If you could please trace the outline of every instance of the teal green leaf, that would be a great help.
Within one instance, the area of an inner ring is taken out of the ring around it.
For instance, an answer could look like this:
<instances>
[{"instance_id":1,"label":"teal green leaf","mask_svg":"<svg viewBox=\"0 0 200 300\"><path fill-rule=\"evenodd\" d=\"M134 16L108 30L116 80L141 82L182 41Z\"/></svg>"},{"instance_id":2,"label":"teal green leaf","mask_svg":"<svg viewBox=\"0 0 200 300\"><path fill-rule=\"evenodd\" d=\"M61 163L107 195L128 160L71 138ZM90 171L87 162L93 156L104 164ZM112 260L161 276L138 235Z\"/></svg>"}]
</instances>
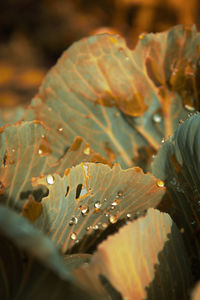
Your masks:
<instances>
[{"instance_id":1,"label":"teal green leaf","mask_svg":"<svg viewBox=\"0 0 200 300\"><path fill-rule=\"evenodd\" d=\"M73 283L71 272L58 252L58 250L52 242L42 232L37 229L27 220L6 207L0 205L0 287L0 298L5 300L10 299L18 299L22 300L29 299L47 299L51 296L51 299L66 299L66 294L72 299L90 299L86 293L85 293ZM68 259L68 264L70 264L70 259Z\"/></svg>"},{"instance_id":2,"label":"teal green leaf","mask_svg":"<svg viewBox=\"0 0 200 300\"><path fill-rule=\"evenodd\" d=\"M199 45L200 37L194 26L186 28L182 26L177 26L168 31L158 34L147 34L142 37L134 50L130 50L123 39L118 36L104 34L89 37L73 44L63 55L47 75L40 88L38 95L33 99L29 109L24 114L24 120L42 120L50 130L47 139L52 146L56 160L62 157L66 146L63 142L63 138L70 146L75 136L82 136L92 146L94 150L112 161L119 162L124 169L137 164L147 170L149 166L152 156L157 150L162 139L165 139L172 135L177 126L180 119L184 119L187 115L187 111L199 109L199 95L197 91L197 84L199 76ZM62 128L62 135L58 130Z\"/></svg>"},{"instance_id":3,"label":"teal green leaf","mask_svg":"<svg viewBox=\"0 0 200 300\"><path fill-rule=\"evenodd\" d=\"M200 155L199 149L200 145L200 114L195 114L178 127L174 135L169 140L165 142L159 150L158 154L153 164L153 174L159 178L165 181L165 184L173 199L173 206L168 209L169 212L173 219L181 230L183 234L184 240L192 262L194 273L199 277L199 269L200 263L199 259L200 249L199 228L200 224Z\"/></svg>"},{"instance_id":4,"label":"teal green leaf","mask_svg":"<svg viewBox=\"0 0 200 300\"><path fill-rule=\"evenodd\" d=\"M129 299L140 300L147 299L149 300L188 299L191 286L191 274L189 262L180 232L168 214L159 211L154 209L149 209L146 215L134 221L123 227L115 234L108 237L108 239L99 245L97 251L93 254L89 264L85 265L74 271L76 277L79 285L90 291L91 295L99 295L99 298L106 299L106 295L111 292L108 289L108 283L122 295L121 299ZM107 281L100 280L103 276ZM121 298L110 298L113 299L119 299Z\"/></svg>"},{"instance_id":5,"label":"teal green leaf","mask_svg":"<svg viewBox=\"0 0 200 300\"><path fill-rule=\"evenodd\" d=\"M24 108L22 107L11 107L13 108L8 108L0 109L0 127L6 126L8 124L13 124L22 119L24 112Z\"/></svg>"},{"instance_id":6,"label":"teal green leaf","mask_svg":"<svg viewBox=\"0 0 200 300\"><path fill-rule=\"evenodd\" d=\"M35 179L34 185L43 185L47 187L50 194L42 199L43 210L40 217L36 220L35 224L47 234L61 249L62 253L72 253L75 246L76 252L80 252L85 253L91 250L102 233L112 227L120 223L136 218L150 207L156 207L161 201L165 193L165 189L162 182L156 180L151 174L144 174L142 170L138 167L122 170L120 166L115 164L111 169L108 165L88 163L83 163L75 167L67 169L63 177L54 174Z\"/></svg>"}]
</instances>

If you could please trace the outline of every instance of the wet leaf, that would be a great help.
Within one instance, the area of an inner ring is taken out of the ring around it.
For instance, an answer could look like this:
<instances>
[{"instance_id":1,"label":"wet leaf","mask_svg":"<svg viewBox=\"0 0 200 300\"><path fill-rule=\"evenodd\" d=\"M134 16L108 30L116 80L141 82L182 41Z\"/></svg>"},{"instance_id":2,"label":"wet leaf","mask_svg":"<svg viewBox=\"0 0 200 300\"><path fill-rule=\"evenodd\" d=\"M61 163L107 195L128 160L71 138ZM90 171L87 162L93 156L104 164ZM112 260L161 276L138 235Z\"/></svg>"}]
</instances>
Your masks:
<instances>
[{"instance_id":1,"label":"wet leaf","mask_svg":"<svg viewBox=\"0 0 200 300\"><path fill-rule=\"evenodd\" d=\"M49 235L61 249L62 253L69 252L73 252L74 246L77 252L88 252L104 231L113 228L119 224L138 217L141 214L150 207L156 207L161 201L165 193L165 189L162 181L157 181L151 174L144 174L142 170L138 167L122 170L118 164L111 168L106 165L101 164L83 163L75 167L67 170L62 178L57 174L40 177L34 180L34 185L45 185L49 190L49 195L42 199L43 210L41 215L37 220L35 224Z\"/></svg>"},{"instance_id":2,"label":"wet leaf","mask_svg":"<svg viewBox=\"0 0 200 300\"><path fill-rule=\"evenodd\" d=\"M200 218L200 175L200 154L199 150L200 140L200 114L195 114L178 127L174 135L169 140L165 142L159 150L158 154L153 164L153 172L155 176L165 181L166 186L172 197L173 201L173 205L169 211L170 214L183 234L184 240L191 259L194 274L198 278L200 273L199 272L200 262L199 258L200 250L200 238L199 234Z\"/></svg>"},{"instance_id":3,"label":"wet leaf","mask_svg":"<svg viewBox=\"0 0 200 300\"><path fill-rule=\"evenodd\" d=\"M77 164L83 161L110 163L92 150L89 145L80 137L75 138L74 142L68 150L66 150L62 158L54 163L51 146L47 141L46 136L48 129L41 123L37 121L31 122L22 122L12 126L5 127L1 133L0 151L1 155L0 168L0 202L10 207L22 211L24 215L33 221L39 217L42 209L41 204L34 202L36 201L40 201L42 195L48 191L38 187L38 189L33 191L31 179L42 174L47 174L52 172L56 172L61 175L63 174L66 168Z\"/></svg>"},{"instance_id":4,"label":"wet leaf","mask_svg":"<svg viewBox=\"0 0 200 300\"><path fill-rule=\"evenodd\" d=\"M168 31L158 34L146 34L141 37L136 47L133 51L128 48L124 40L118 36L105 34L93 36L75 43L65 52L55 66L48 74L42 84L38 94L33 100L29 108L24 115L25 120L42 120L50 129L48 140L52 145L55 161L62 156L64 151L63 138L70 144L77 135L85 138L91 145L95 151L106 157L113 162L119 162L123 168L135 165L148 169L152 156L157 150L162 139L167 138L173 133L178 124L178 120L186 117L188 110L199 109L199 95L197 89L197 84L199 76L199 44L200 36L196 31L195 27L176 26ZM62 135L58 132L58 128L63 128Z\"/></svg>"},{"instance_id":5,"label":"wet leaf","mask_svg":"<svg viewBox=\"0 0 200 300\"><path fill-rule=\"evenodd\" d=\"M135 221L130 223L119 230L119 232L109 238L98 246L97 252L93 254L89 264L74 271L76 277L80 286L83 286L93 294L106 299L107 294L112 294L108 288L108 284L122 295L121 299L131 299L137 300L142 299L154 300L167 299L188 299L191 282L191 276L189 263L181 236L175 224L168 214L160 212L154 209L149 209L146 216L142 217ZM120 299L112 297L108 299Z\"/></svg>"},{"instance_id":6,"label":"wet leaf","mask_svg":"<svg viewBox=\"0 0 200 300\"><path fill-rule=\"evenodd\" d=\"M1 299L18 299L22 300L29 299L47 299L49 296L52 299L66 299L66 294L69 295L70 299L76 299L82 297L87 296L83 291L73 284L71 272L64 264L63 260L59 254L57 249L53 243L42 232L35 228L23 217L21 217L14 212L3 206L0 206L0 275L0 295Z\"/></svg>"}]
</instances>

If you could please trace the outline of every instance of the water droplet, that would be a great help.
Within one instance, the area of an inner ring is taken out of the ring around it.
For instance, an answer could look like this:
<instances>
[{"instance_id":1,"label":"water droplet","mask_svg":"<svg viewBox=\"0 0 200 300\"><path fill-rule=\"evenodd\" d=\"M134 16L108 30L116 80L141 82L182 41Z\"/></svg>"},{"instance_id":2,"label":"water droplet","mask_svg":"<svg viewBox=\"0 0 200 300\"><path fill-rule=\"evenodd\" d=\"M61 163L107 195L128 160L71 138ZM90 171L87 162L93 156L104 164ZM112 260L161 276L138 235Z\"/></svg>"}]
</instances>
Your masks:
<instances>
[{"instance_id":1,"label":"water droplet","mask_svg":"<svg viewBox=\"0 0 200 300\"><path fill-rule=\"evenodd\" d=\"M180 233L184 233L184 228L180 228Z\"/></svg>"},{"instance_id":2,"label":"water droplet","mask_svg":"<svg viewBox=\"0 0 200 300\"><path fill-rule=\"evenodd\" d=\"M72 232L70 236L71 239L75 241L77 238L77 234L74 232Z\"/></svg>"},{"instance_id":3,"label":"water droplet","mask_svg":"<svg viewBox=\"0 0 200 300\"><path fill-rule=\"evenodd\" d=\"M161 143L164 143L165 142L165 138L162 138Z\"/></svg>"},{"instance_id":4,"label":"water droplet","mask_svg":"<svg viewBox=\"0 0 200 300\"><path fill-rule=\"evenodd\" d=\"M194 107L187 104L185 105L184 106L186 110L191 112L195 111L195 108Z\"/></svg>"},{"instance_id":5,"label":"water droplet","mask_svg":"<svg viewBox=\"0 0 200 300\"><path fill-rule=\"evenodd\" d=\"M99 228L99 226L97 224L93 226L94 231L95 230L98 230Z\"/></svg>"},{"instance_id":6,"label":"water droplet","mask_svg":"<svg viewBox=\"0 0 200 300\"><path fill-rule=\"evenodd\" d=\"M118 191L117 196L120 197L124 194L123 193L122 191Z\"/></svg>"},{"instance_id":7,"label":"water droplet","mask_svg":"<svg viewBox=\"0 0 200 300\"><path fill-rule=\"evenodd\" d=\"M40 149L39 148L38 153L40 156L43 154L43 151Z\"/></svg>"},{"instance_id":8,"label":"water droplet","mask_svg":"<svg viewBox=\"0 0 200 300\"><path fill-rule=\"evenodd\" d=\"M83 205L82 207L81 205L81 212L83 216L87 215L89 212L89 207L87 205Z\"/></svg>"},{"instance_id":9,"label":"water droplet","mask_svg":"<svg viewBox=\"0 0 200 300\"><path fill-rule=\"evenodd\" d=\"M94 207L98 209L100 209L101 205L100 201L96 201L98 202L95 202Z\"/></svg>"},{"instance_id":10,"label":"water droplet","mask_svg":"<svg viewBox=\"0 0 200 300\"><path fill-rule=\"evenodd\" d=\"M16 151L16 149L12 148L11 152L12 151L14 154Z\"/></svg>"},{"instance_id":11,"label":"water droplet","mask_svg":"<svg viewBox=\"0 0 200 300\"><path fill-rule=\"evenodd\" d=\"M86 231L88 231L92 229L92 227L91 226L87 226Z\"/></svg>"},{"instance_id":12,"label":"water droplet","mask_svg":"<svg viewBox=\"0 0 200 300\"><path fill-rule=\"evenodd\" d=\"M85 151L83 151L85 155L90 155L90 147L88 146L83 150Z\"/></svg>"},{"instance_id":13,"label":"water droplet","mask_svg":"<svg viewBox=\"0 0 200 300\"><path fill-rule=\"evenodd\" d=\"M155 123L159 123L163 120L162 119L161 115L156 113L156 114L153 115L153 120Z\"/></svg>"},{"instance_id":14,"label":"water droplet","mask_svg":"<svg viewBox=\"0 0 200 300\"><path fill-rule=\"evenodd\" d=\"M127 218L130 219L131 217L131 213L127 213Z\"/></svg>"},{"instance_id":15,"label":"water droplet","mask_svg":"<svg viewBox=\"0 0 200 300\"><path fill-rule=\"evenodd\" d=\"M195 225L196 223L196 221L194 219L192 222L191 220L191 225Z\"/></svg>"},{"instance_id":16,"label":"water droplet","mask_svg":"<svg viewBox=\"0 0 200 300\"><path fill-rule=\"evenodd\" d=\"M53 175L47 175L46 179L47 183L51 185L55 183L55 179Z\"/></svg>"},{"instance_id":17,"label":"water droplet","mask_svg":"<svg viewBox=\"0 0 200 300\"><path fill-rule=\"evenodd\" d=\"M109 226L108 225L107 223L102 223L102 225L101 225L103 229L105 229Z\"/></svg>"},{"instance_id":18,"label":"water droplet","mask_svg":"<svg viewBox=\"0 0 200 300\"><path fill-rule=\"evenodd\" d=\"M127 55L125 58L126 61L129 61L130 59Z\"/></svg>"},{"instance_id":19,"label":"water droplet","mask_svg":"<svg viewBox=\"0 0 200 300\"><path fill-rule=\"evenodd\" d=\"M160 180L159 179L156 183L158 187L164 187L164 181Z\"/></svg>"},{"instance_id":20,"label":"water droplet","mask_svg":"<svg viewBox=\"0 0 200 300\"><path fill-rule=\"evenodd\" d=\"M110 209L113 210L115 209L115 206L111 206Z\"/></svg>"},{"instance_id":21,"label":"water droplet","mask_svg":"<svg viewBox=\"0 0 200 300\"><path fill-rule=\"evenodd\" d=\"M78 218L74 216L73 216L69 222L69 226L70 224L71 226L77 224L78 222Z\"/></svg>"},{"instance_id":22,"label":"water droplet","mask_svg":"<svg viewBox=\"0 0 200 300\"><path fill-rule=\"evenodd\" d=\"M45 156L50 154L51 152L51 151L50 147L45 139L44 137L44 139L41 143L38 150L38 154L41 156Z\"/></svg>"},{"instance_id":23,"label":"water droplet","mask_svg":"<svg viewBox=\"0 0 200 300\"><path fill-rule=\"evenodd\" d=\"M115 112L115 116L118 117L119 117L120 113L119 112Z\"/></svg>"},{"instance_id":24,"label":"water droplet","mask_svg":"<svg viewBox=\"0 0 200 300\"><path fill-rule=\"evenodd\" d=\"M62 127L58 127L57 129L59 133L63 133L64 128Z\"/></svg>"},{"instance_id":25,"label":"water droplet","mask_svg":"<svg viewBox=\"0 0 200 300\"><path fill-rule=\"evenodd\" d=\"M117 206L119 203L120 202L116 199L112 202L112 206Z\"/></svg>"},{"instance_id":26,"label":"water droplet","mask_svg":"<svg viewBox=\"0 0 200 300\"><path fill-rule=\"evenodd\" d=\"M113 224L117 222L117 216L115 215L110 215L109 220L111 224Z\"/></svg>"}]
</instances>

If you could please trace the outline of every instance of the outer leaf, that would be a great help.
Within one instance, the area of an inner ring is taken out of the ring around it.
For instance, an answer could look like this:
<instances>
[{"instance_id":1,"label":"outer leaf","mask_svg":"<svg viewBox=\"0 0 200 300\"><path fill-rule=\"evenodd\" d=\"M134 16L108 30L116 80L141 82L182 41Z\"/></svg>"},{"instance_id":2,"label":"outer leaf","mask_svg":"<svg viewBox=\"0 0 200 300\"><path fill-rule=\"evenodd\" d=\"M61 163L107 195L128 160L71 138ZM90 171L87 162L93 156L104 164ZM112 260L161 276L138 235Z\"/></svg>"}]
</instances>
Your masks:
<instances>
[{"instance_id":1,"label":"outer leaf","mask_svg":"<svg viewBox=\"0 0 200 300\"><path fill-rule=\"evenodd\" d=\"M56 172L62 175L65 169L86 160L87 161L98 161L108 163L104 158L94 152L82 138L78 137L75 139L73 145L65 153L61 159L55 162L52 153L51 144L50 146L46 139L47 130L42 123L35 121L31 122L24 122L5 128L1 134L1 144L0 151L1 155L0 168L0 201L5 204L11 207L23 211L24 215L33 221L39 217L42 209L41 204L35 201L41 194L41 189L33 192L31 181L32 177L38 176L41 174L47 174L52 172Z\"/></svg>"},{"instance_id":2,"label":"outer leaf","mask_svg":"<svg viewBox=\"0 0 200 300\"><path fill-rule=\"evenodd\" d=\"M132 300L130 299L139 300L146 299L150 300L173 299L188 299L191 281L189 264L180 233L176 226L168 215L153 209L149 209L147 215L135 221L130 223L113 236L111 236L99 246L97 251L93 256L89 265L82 267L74 272L80 285L90 290L93 295L102 295L108 287L108 282L120 293L123 299ZM107 279L107 286L104 285Z\"/></svg>"},{"instance_id":3,"label":"outer leaf","mask_svg":"<svg viewBox=\"0 0 200 300\"><path fill-rule=\"evenodd\" d=\"M200 161L200 154L199 150L200 144L200 115L198 114L193 116L179 126L175 133L160 149L153 165L153 172L155 176L165 181L167 188L172 196L174 205L169 211L174 220L183 233L187 248L191 257L193 265L193 270L197 277L199 277L199 273L200 259L199 261L200 247L199 231L200 221Z\"/></svg>"},{"instance_id":4,"label":"outer leaf","mask_svg":"<svg viewBox=\"0 0 200 300\"><path fill-rule=\"evenodd\" d=\"M157 149L162 138L166 138L173 133L178 124L178 120L187 116L183 105L190 110L199 109L199 97L196 84L199 75L199 35L194 27L184 29L184 26L178 26L168 31L160 34L153 34L145 35L139 42L134 51L128 49L123 39L118 36L110 35L101 35L93 36L76 43L66 51L56 65L48 74L41 87L38 95L33 100L29 110L25 114L24 119L29 120L35 119L44 121L51 130L48 140L54 146L55 159L61 158L65 149L62 140L64 136L70 145L76 135L84 137L92 146L94 150L112 160L120 163L122 167L129 167L135 164L147 168L152 155ZM59 127L63 129L63 137L58 132Z\"/></svg>"},{"instance_id":5,"label":"outer leaf","mask_svg":"<svg viewBox=\"0 0 200 300\"><path fill-rule=\"evenodd\" d=\"M117 221L131 219L150 207L156 207L160 202L165 193L165 188L163 188L162 182L156 180L152 175L144 174L140 168L133 168L126 170L122 170L119 165L115 165L112 169L109 166L101 164L84 163L71 169L67 169L63 178L56 174L36 179L34 184L45 185L49 190L49 195L42 199L43 210L41 215L36 222L37 226L42 229L60 246L63 253L72 251L73 245L78 246L78 252L87 252L95 243L96 238L110 225L115 224Z\"/></svg>"},{"instance_id":6,"label":"outer leaf","mask_svg":"<svg viewBox=\"0 0 200 300\"><path fill-rule=\"evenodd\" d=\"M193 291L192 294L191 300L199 300L200 298L200 282L198 282Z\"/></svg>"},{"instance_id":7,"label":"outer leaf","mask_svg":"<svg viewBox=\"0 0 200 300\"><path fill-rule=\"evenodd\" d=\"M0 275L0 299L18 299L22 300L29 299L47 299L51 296L51 299L66 299L66 295L68 295L70 299L88 299L88 296L80 289L73 284L72 281L71 271L65 267L64 262L58 253L58 251L49 239L40 231L32 226L25 218L21 217L14 212L5 207L0 206Z\"/></svg>"}]
</instances>

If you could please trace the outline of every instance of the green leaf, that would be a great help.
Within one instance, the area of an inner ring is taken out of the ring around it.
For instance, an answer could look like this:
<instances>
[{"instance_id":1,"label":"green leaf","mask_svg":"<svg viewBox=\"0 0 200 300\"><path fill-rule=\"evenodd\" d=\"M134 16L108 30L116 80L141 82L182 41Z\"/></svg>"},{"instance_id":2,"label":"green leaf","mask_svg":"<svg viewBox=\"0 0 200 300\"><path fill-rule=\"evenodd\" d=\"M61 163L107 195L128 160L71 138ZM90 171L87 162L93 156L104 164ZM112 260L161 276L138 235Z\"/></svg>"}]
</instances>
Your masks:
<instances>
[{"instance_id":1,"label":"green leaf","mask_svg":"<svg viewBox=\"0 0 200 300\"><path fill-rule=\"evenodd\" d=\"M38 218L41 213L41 204L36 202L35 200L40 200L42 194L44 194L47 190L42 190L41 187L34 191L31 182L32 178L45 174L57 172L58 174L63 175L65 169L84 161L100 162L109 163L109 162L99 155L95 153L85 141L80 137L76 137L70 148L64 153L63 157L55 162L50 144L47 142L46 137L48 130L44 125L44 124L37 121L30 122L22 122L15 125L4 128L0 135L0 184L0 202L6 205L23 212L26 217L33 221Z\"/></svg>"},{"instance_id":2,"label":"green leaf","mask_svg":"<svg viewBox=\"0 0 200 300\"><path fill-rule=\"evenodd\" d=\"M58 252L58 250L52 242L40 231L31 225L25 218L20 216L14 212L3 206L0 206L0 287L0 298L3 299L40 299L42 300L51 297L51 299L66 299L66 294L69 295L70 299L88 299L88 295L75 285L72 278L71 271L66 265Z\"/></svg>"},{"instance_id":3,"label":"green leaf","mask_svg":"<svg viewBox=\"0 0 200 300\"><path fill-rule=\"evenodd\" d=\"M200 179L200 154L199 150L200 142L200 114L195 114L178 127L174 135L169 140L165 142L159 150L158 154L153 164L153 174L159 178L165 181L166 186L172 197L173 201L173 206L167 209L169 212L173 219L181 230L183 234L184 240L191 259L195 276L199 277L199 272L200 262L199 258L200 250L199 227L200 223Z\"/></svg>"},{"instance_id":4,"label":"green leaf","mask_svg":"<svg viewBox=\"0 0 200 300\"><path fill-rule=\"evenodd\" d=\"M8 124L13 124L22 119L24 112L24 108L22 107L11 107L13 108L8 108L0 109L0 127L6 126Z\"/></svg>"},{"instance_id":5,"label":"green leaf","mask_svg":"<svg viewBox=\"0 0 200 300\"><path fill-rule=\"evenodd\" d=\"M155 179L152 175L143 173L141 169L136 167L125 170L122 170L118 164L111 168L106 165L101 164L83 163L66 171L63 178L56 174L45 176L41 178L35 179L34 185L45 185L49 190L49 195L42 199L43 210L41 216L36 220L35 224L50 236L61 249L62 253L68 252L69 253L73 251L75 246L76 252L88 252L95 244L103 232L108 230L116 225L137 217L150 207L156 207L161 201L165 193L165 189L162 182Z\"/></svg>"},{"instance_id":6,"label":"green leaf","mask_svg":"<svg viewBox=\"0 0 200 300\"><path fill-rule=\"evenodd\" d=\"M66 146L63 142L63 138L69 145L77 135L85 138L93 148L97 152L111 160L120 163L123 168L138 165L148 170L152 155L157 151L161 139L170 137L177 127L179 119L185 118L188 110L199 109L199 96L197 90L197 85L199 70L199 44L200 36L196 31L195 27L176 26L168 31L158 34L148 34L141 38L134 50L130 50L123 39L118 36L104 34L93 36L75 43L63 54L61 58L48 74L40 88L39 93L33 100L29 109L25 112L24 120L42 120L50 130L47 140L52 145L55 159L62 157ZM62 128L62 136L58 130Z\"/></svg>"},{"instance_id":7,"label":"green leaf","mask_svg":"<svg viewBox=\"0 0 200 300\"><path fill-rule=\"evenodd\" d=\"M142 217L122 228L115 234L99 245L96 253L94 253L89 264L74 271L76 277L79 285L90 291L94 295L105 295L107 288L99 278L105 277L110 283L110 285L120 293L123 299L130 299L139 300L146 299L150 300L171 299L188 299L191 285L191 275L189 263L182 239L178 229L168 214L160 212L154 209L149 209L146 216Z\"/></svg>"}]
</instances>

